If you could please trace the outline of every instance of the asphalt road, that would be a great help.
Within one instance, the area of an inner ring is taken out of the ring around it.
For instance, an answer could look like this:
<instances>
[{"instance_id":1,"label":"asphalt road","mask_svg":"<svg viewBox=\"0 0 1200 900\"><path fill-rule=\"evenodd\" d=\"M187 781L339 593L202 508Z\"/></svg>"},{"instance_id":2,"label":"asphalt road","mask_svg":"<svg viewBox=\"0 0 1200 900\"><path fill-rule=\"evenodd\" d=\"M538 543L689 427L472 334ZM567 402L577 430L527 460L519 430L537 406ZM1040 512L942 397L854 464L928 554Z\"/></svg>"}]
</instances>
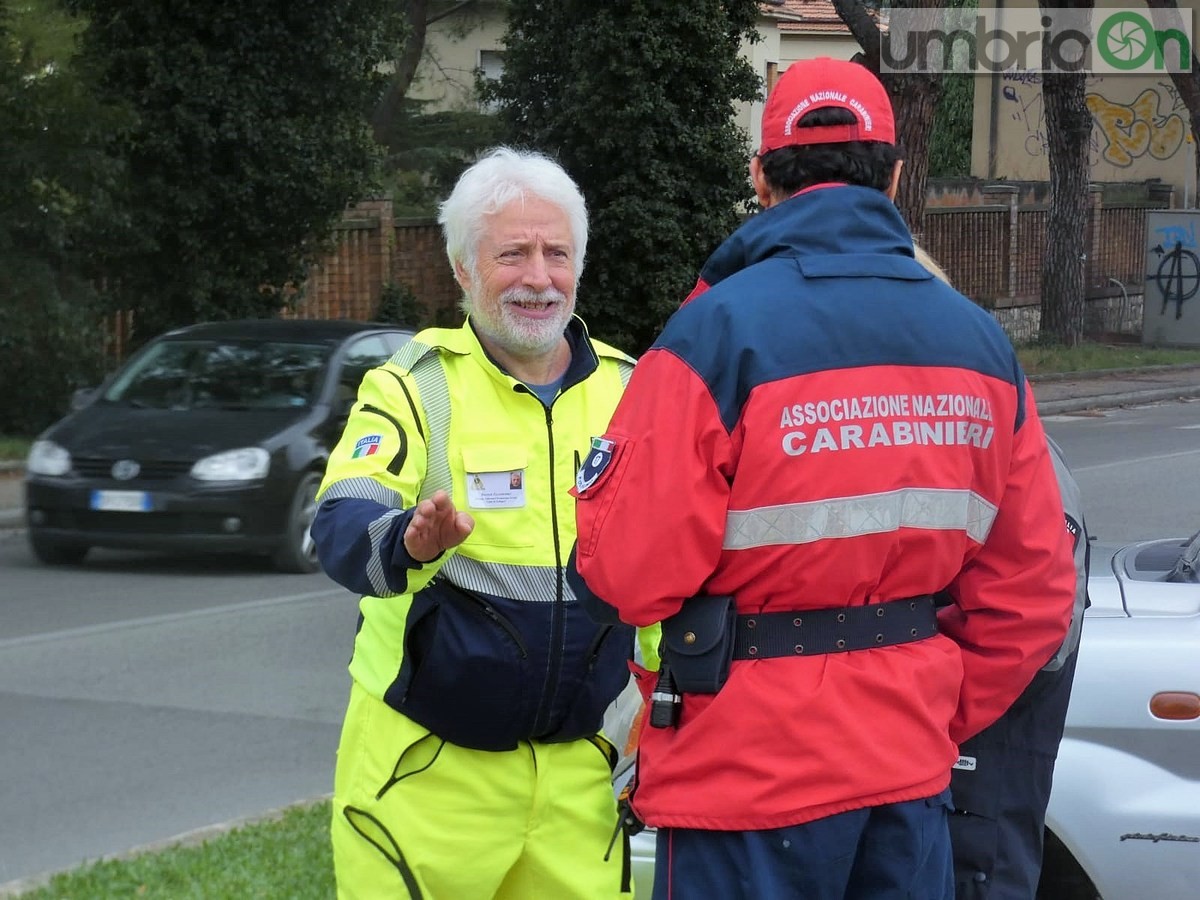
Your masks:
<instances>
[{"instance_id":1,"label":"asphalt road","mask_svg":"<svg viewBox=\"0 0 1200 900\"><path fill-rule=\"evenodd\" d=\"M81 569L47 569L34 563L19 532L0 532L0 797L0 897L13 882L325 794L330 790L337 733L348 687L346 669L356 617L355 599L322 576L278 576L256 561L172 558L96 551ZM1049 416L1046 429L1063 447L1083 488L1090 530L1103 541L1190 535L1200 527L1200 404L1176 402L1089 415Z\"/></svg>"},{"instance_id":2,"label":"asphalt road","mask_svg":"<svg viewBox=\"0 0 1200 900\"><path fill-rule=\"evenodd\" d=\"M355 598L322 577L265 574L262 565L174 560L101 553L83 570L41 570L30 560L22 539L0 536L0 754L0 884L51 871L329 793L340 720L349 684L346 672L356 617Z\"/></svg>"},{"instance_id":3,"label":"asphalt road","mask_svg":"<svg viewBox=\"0 0 1200 900\"><path fill-rule=\"evenodd\" d=\"M1113 410L1045 417L1046 431L1059 443L1081 488L1090 533L1104 543L1167 537L1188 537L1200 529L1200 399Z\"/></svg>"}]
</instances>

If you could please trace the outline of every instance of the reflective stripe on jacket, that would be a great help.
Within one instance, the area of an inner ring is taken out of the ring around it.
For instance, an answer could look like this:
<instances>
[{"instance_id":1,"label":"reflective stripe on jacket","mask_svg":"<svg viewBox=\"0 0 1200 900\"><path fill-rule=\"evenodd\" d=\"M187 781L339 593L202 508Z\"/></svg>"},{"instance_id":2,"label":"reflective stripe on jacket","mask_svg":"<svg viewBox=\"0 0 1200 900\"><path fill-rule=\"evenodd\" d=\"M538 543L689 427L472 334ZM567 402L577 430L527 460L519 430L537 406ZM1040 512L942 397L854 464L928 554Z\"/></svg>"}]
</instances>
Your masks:
<instances>
[{"instance_id":1,"label":"reflective stripe on jacket","mask_svg":"<svg viewBox=\"0 0 1200 900\"><path fill-rule=\"evenodd\" d=\"M563 567L575 537L574 500L567 494L590 439L604 430L634 364L629 357L589 337L577 318L567 331L574 355L551 407L491 362L470 326L422 331L387 363L367 373L344 432L329 461L313 532L324 569L339 583L364 595L350 673L372 694L452 743L484 750L508 749L523 739L568 740L597 732L604 710L628 680L632 630L597 626L585 615L563 578ZM475 529L462 545L423 565L411 559L402 542L416 500L448 490L456 507L474 517Z\"/></svg>"}]
</instances>

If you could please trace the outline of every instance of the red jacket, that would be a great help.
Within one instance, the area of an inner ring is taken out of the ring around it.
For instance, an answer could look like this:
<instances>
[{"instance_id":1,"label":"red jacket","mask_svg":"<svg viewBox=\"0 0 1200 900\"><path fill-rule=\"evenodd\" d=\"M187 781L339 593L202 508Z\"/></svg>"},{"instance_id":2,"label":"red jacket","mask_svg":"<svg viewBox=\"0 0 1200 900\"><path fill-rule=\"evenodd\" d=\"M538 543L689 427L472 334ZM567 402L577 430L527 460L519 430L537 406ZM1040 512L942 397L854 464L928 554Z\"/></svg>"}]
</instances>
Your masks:
<instances>
[{"instance_id":1,"label":"red jacket","mask_svg":"<svg viewBox=\"0 0 1200 900\"><path fill-rule=\"evenodd\" d=\"M879 191L838 185L802 194L753 218L718 249L701 274L710 289L681 307L640 362L604 438L585 462L578 484L576 569L597 608L606 602L628 623L644 626L670 617L694 594L735 594L739 613L854 606L946 590L955 602L940 613L940 635L914 643L820 656L735 661L725 687L716 695L686 694L678 728L642 730L634 808L651 825L726 830L762 829L796 824L852 809L932 796L946 787L959 742L996 720L1062 642L1071 613L1075 576L1058 490L1031 392L1006 336L991 316L927 273L912 257L910 237L893 205Z\"/></svg>"}]
</instances>

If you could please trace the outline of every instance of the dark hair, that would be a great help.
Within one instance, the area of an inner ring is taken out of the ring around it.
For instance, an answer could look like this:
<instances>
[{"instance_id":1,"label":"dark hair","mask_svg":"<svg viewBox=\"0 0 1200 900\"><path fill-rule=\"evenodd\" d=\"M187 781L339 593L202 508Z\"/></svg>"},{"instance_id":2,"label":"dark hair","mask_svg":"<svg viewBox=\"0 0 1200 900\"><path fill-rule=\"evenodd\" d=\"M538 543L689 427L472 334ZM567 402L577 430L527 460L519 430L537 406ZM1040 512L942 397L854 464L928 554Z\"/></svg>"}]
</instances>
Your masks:
<instances>
[{"instance_id":1,"label":"dark hair","mask_svg":"<svg viewBox=\"0 0 1200 900\"><path fill-rule=\"evenodd\" d=\"M890 184L895 163L901 155L894 145L878 142L849 142L782 147L760 156L763 172L770 187L775 191L789 195L809 186L825 182L839 182L885 190ZM856 123L858 119L850 110L826 106L809 112L797 122L796 128Z\"/></svg>"}]
</instances>

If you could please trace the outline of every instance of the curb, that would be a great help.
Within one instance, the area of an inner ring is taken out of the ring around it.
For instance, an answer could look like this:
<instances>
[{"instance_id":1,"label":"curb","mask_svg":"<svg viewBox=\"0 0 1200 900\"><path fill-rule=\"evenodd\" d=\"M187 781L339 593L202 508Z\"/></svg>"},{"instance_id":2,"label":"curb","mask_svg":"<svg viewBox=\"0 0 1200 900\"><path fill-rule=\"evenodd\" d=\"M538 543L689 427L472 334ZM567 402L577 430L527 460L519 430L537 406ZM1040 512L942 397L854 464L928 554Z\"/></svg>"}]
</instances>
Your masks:
<instances>
[{"instance_id":1,"label":"curb","mask_svg":"<svg viewBox=\"0 0 1200 900\"><path fill-rule=\"evenodd\" d=\"M1108 409L1157 402L1196 398L1200 396L1200 384L1195 385L1178 385L1168 388L1135 391L1042 402L1037 404L1038 414L1042 417L1053 415L1099 409Z\"/></svg>"},{"instance_id":2,"label":"curb","mask_svg":"<svg viewBox=\"0 0 1200 900\"><path fill-rule=\"evenodd\" d=\"M0 535L16 529L23 529L25 525L25 511L22 498L17 501L19 505L12 507L0 506ZM0 460L0 477L7 479L14 475L24 477L24 461Z\"/></svg>"},{"instance_id":3,"label":"curb","mask_svg":"<svg viewBox=\"0 0 1200 900\"><path fill-rule=\"evenodd\" d=\"M1165 372L1184 372L1200 370L1200 364L1190 363L1177 363L1146 366L1057 373L1035 374L1026 373L1028 380L1035 386L1040 383L1050 383L1101 379L1111 377L1132 376L1142 374L1161 374Z\"/></svg>"}]
</instances>

